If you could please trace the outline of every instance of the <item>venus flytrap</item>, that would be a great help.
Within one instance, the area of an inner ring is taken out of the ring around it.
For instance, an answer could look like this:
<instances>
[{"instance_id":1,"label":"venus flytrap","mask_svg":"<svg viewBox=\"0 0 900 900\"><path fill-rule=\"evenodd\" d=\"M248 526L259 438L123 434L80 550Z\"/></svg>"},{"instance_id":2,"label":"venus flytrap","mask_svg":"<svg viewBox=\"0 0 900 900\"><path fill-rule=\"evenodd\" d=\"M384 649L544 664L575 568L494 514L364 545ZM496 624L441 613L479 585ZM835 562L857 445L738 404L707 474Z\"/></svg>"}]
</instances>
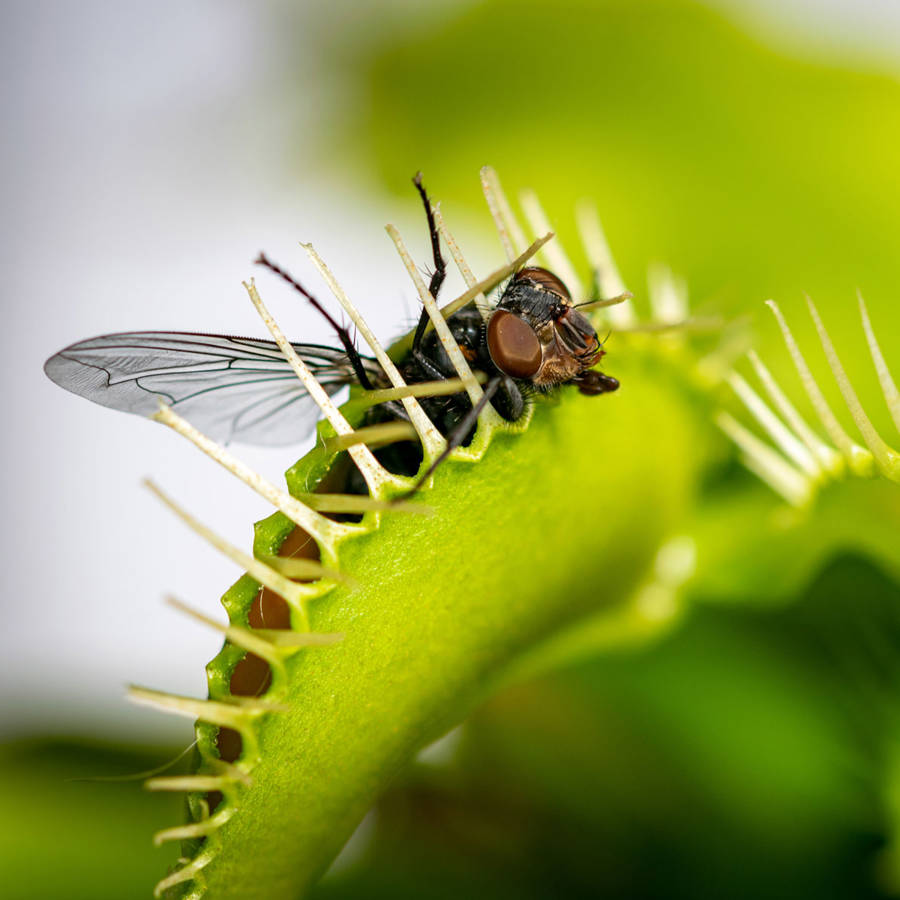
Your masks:
<instances>
[{"instance_id":1,"label":"venus flytrap","mask_svg":"<svg viewBox=\"0 0 900 900\"><path fill-rule=\"evenodd\" d=\"M234 561L246 574L222 597L228 623L221 624L175 601L176 609L225 635L225 646L208 667L209 699L199 700L134 688L132 700L197 720L198 765L191 775L149 781L149 789L186 791L190 821L158 832L156 841L183 840L181 863L157 885L157 896L296 898L322 874L390 778L421 749L445 733L542 646L608 646L662 633L678 619L680 589L694 567L691 539L672 540L689 502L705 452L703 421L676 383L654 376L652 354L638 347L615 358L625 388L601 401L563 390L553 402L536 401L513 423L486 405L471 443L453 451L415 500L398 502L416 480L386 470L371 447L414 437L421 443L424 472L448 444L418 400L448 393L447 382L407 385L396 362L410 347L410 334L385 351L324 261L308 243L304 248L393 385L374 392L402 403L410 421L366 426L365 413L376 400L357 388L340 410L282 332L252 281L245 284L250 299L296 376L323 414L315 448L286 473L287 492L269 483L169 406L154 416L271 503L277 512L256 526L252 556L229 543L152 484L148 486L188 527ZM452 386L478 403L485 379L471 370L444 319L470 301L487 313L485 295L540 250L568 279L576 297L606 296L593 304L597 320L638 329L596 214L587 206L579 211L584 247L596 285L579 287L574 267L563 250L550 243L549 223L535 195L525 194L522 203L535 238L530 244L492 169L484 169L481 182L509 264L478 281L436 207L435 220L467 287L461 297L439 309L393 225L387 229L457 375ZM340 493L348 466L359 469L368 494Z\"/></svg>"}]
</instances>

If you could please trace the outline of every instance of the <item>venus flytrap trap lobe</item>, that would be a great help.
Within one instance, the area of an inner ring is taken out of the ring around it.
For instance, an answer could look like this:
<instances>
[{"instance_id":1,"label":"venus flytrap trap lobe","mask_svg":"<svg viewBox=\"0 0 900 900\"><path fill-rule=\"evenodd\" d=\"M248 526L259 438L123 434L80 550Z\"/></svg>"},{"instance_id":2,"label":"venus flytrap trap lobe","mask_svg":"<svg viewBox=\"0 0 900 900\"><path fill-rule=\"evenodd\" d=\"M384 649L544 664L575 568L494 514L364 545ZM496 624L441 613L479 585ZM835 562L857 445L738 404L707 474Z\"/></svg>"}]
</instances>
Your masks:
<instances>
[{"instance_id":1,"label":"venus flytrap trap lobe","mask_svg":"<svg viewBox=\"0 0 900 900\"><path fill-rule=\"evenodd\" d=\"M514 656L597 607L593 573L606 603L615 606L632 597L682 506L694 471L690 417L679 413L673 389L641 379L639 364L631 375L629 402L597 406L569 390L555 406L531 402L510 422L486 405L470 444L451 453L425 497L434 516L406 515L395 498L413 484L415 472L391 473L364 441L339 451L328 440L351 440L367 423L365 392L355 390L341 413L304 360L307 346L288 343L250 281L247 292L305 391L325 414L317 447L287 473L289 495L274 488L170 409L156 415L275 505L279 511L257 526L253 557L241 553L161 495L183 520L248 572L222 599L229 617L224 648L209 666L209 701L138 691L134 699L198 719L198 772L165 786L188 791L192 822L161 833L186 840L182 866L158 884L157 893L177 888L183 896L295 897L322 872L397 765L466 715ZM468 289L450 308L464 308L525 263L550 236L537 240L516 258L526 239L491 170L481 174L510 266L478 283L452 238L448 242ZM427 404L443 392L408 384L399 367L381 391L396 391L423 447L419 471L426 471L447 443L414 395ZM486 379L459 356L459 337L448 333L430 287L426 289L394 230L395 241L450 363L458 384L476 398ZM385 355L325 264L304 246L378 360L403 359L403 339ZM618 278L595 220L585 248L601 289ZM349 455L364 478L367 494L333 495L334 478ZM650 418L667 433L671 460L643 451L643 424ZM500 535L513 534L534 550L527 559L512 560ZM581 495L603 496L605 515L570 501ZM605 434L603 463L582 451ZM362 514L359 523L334 522L326 510ZM265 358L266 373L275 366L261 342L240 338ZM300 570L290 570L290 544L307 557ZM265 599L280 596L287 600L290 618ZM287 573L322 576L310 583L293 581ZM350 572L354 585L324 576ZM432 230L449 235L439 213ZM254 782L229 777L235 769ZM316 357L318 371L332 371ZM623 556L622 533L630 536ZM656 514L647 522L647 503Z\"/></svg>"}]
</instances>

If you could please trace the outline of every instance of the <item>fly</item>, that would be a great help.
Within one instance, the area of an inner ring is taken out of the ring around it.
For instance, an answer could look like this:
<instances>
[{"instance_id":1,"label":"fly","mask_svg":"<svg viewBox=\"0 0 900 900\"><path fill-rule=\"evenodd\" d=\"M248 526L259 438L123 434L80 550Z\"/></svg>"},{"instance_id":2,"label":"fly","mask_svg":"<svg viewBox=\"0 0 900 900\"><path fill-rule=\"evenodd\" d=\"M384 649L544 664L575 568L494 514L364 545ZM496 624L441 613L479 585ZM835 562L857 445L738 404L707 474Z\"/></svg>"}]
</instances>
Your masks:
<instances>
[{"instance_id":1,"label":"fly","mask_svg":"<svg viewBox=\"0 0 900 900\"><path fill-rule=\"evenodd\" d=\"M151 417L164 401L212 439L278 447L299 442L313 430L320 412L274 342L252 338L181 332L132 332L95 337L72 345L46 360L45 373L59 386L104 406ZM425 411L448 442L446 449L414 487L415 492L450 452L470 439L481 411L489 401L504 419L517 421L533 395L552 392L565 385L575 385L583 394L596 395L617 390L618 380L595 369L605 350L588 318L579 311L563 281L547 269L529 265L513 275L485 323L480 311L469 305L446 319L454 339L473 370L485 376L483 397L473 406L465 392L420 399ZM370 390L391 386L377 361L358 352L348 331L298 282L262 255L256 261L286 280L322 314L337 334L340 348L298 342L292 346L330 396L351 384ZM397 365L408 384L457 378L457 372L434 331L428 332L429 314L423 309L408 354ZM428 289L436 299L447 272L430 203L419 173L413 180L426 212L435 265ZM374 451L391 471L411 476L419 470L421 449L408 441ZM368 410L364 425L408 418L402 403L391 400Z\"/></svg>"}]
</instances>

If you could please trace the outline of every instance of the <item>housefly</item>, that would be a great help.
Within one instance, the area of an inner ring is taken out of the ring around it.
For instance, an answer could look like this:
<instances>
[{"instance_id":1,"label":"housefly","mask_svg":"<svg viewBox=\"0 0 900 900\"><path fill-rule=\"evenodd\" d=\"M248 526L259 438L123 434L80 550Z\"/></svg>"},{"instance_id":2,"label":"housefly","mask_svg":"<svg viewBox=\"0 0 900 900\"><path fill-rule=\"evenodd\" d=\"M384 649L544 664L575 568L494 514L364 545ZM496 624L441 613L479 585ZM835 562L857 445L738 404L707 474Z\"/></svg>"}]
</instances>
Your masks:
<instances>
[{"instance_id":1,"label":"housefly","mask_svg":"<svg viewBox=\"0 0 900 900\"><path fill-rule=\"evenodd\" d=\"M69 346L47 360L44 370L56 384L101 405L150 417L163 401L214 440L271 446L300 442L313 428L320 412L274 342L252 338L181 332L129 332L96 337ZM416 488L451 450L469 440L481 409L490 401L502 417L512 422L521 417L531 396L572 384L587 396L616 391L619 381L594 369L604 352L594 327L576 305L563 281L547 269L529 265L514 274L491 311L487 324L479 310L469 305L446 319L452 334L473 370L485 374L484 397L473 407L466 393L421 399L422 406L449 445ZM301 292L327 320L340 340L340 348L299 342L292 345L330 396L351 384L370 390L391 386L377 361L358 352L350 335L307 290L263 255L257 260ZM423 309L409 352L397 365L408 384L458 377L435 331L427 331L428 313ZM420 174L413 179L426 210L434 260L430 291L436 298L447 272L432 211ZM406 442L376 451L386 466L399 474L414 475L422 459L418 445ZM402 403L391 400L367 411L365 424L408 418Z\"/></svg>"}]
</instances>

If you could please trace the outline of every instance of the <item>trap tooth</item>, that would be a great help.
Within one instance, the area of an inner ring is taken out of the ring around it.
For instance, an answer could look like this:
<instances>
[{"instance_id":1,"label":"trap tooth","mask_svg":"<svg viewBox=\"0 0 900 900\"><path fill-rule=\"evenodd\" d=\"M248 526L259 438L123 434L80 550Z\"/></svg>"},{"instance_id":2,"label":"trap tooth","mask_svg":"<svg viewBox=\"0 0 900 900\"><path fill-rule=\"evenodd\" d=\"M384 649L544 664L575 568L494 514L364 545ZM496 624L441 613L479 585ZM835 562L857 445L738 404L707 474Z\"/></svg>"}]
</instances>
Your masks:
<instances>
[{"instance_id":1,"label":"trap tooth","mask_svg":"<svg viewBox=\"0 0 900 900\"><path fill-rule=\"evenodd\" d=\"M527 245L524 232L514 214L495 170L490 166L484 166L480 172L482 189L490 212L508 260L513 260L517 254Z\"/></svg>"},{"instance_id":2,"label":"trap tooth","mask_svg":"<svg viewBox=\"0 0 900 900\"><path fill-rule=\"evenodd\" d=\"M573 295L582 293L581 281L572 263L559 241L548 244L542 251L548 262L550 269L560 276ZM534 190L525 190L520 193L520 204L533 234L537 235L554 230Z\"/></svg>"},{"instance_id":3,"label":"trap tooth","mask_svg":"<svg viewBox=\"0 0 900 900\"><path fill-rule=\"evenodd\" d=\"M286 359L305 388L336 432L340 435L352 433L353 429L287 339L263 302L254 284L252 280L243 284L253 305ZM349 451L373 495L380 496L383 488L392 483L394 479L378 462L368 448L363 445L357 445Z\"/></svg>"},{"instance_id":4,"label":"trap tooth","mask_svg":"<svg viewBox=\"0 0 900 900\"><path fill-rule=\"evenodd\" d=\"M308 623L305 600L308 595L301 587L270 568L260 561L233 546L188 513L150 481L145 479L144 484L174 513L192 530L229 558L259 582L284 597L300 614L306 627Z\"/></svg>"},{"instance_id":5,"label":"trap tooth","mask_svg":"<svg viewBox=\"0 0 900 900\"><path fill-rule=\"evenodd\" d=\"M483 394L482 388L475 378L435 300L426 286L413 262L397 229L391 224L385 228L393 241L424 306L441 343L459 377L465 385L467 393L473 406L477 404ZM445 442L441 437L441 451Z\"/></svg>"}]
</instances>

